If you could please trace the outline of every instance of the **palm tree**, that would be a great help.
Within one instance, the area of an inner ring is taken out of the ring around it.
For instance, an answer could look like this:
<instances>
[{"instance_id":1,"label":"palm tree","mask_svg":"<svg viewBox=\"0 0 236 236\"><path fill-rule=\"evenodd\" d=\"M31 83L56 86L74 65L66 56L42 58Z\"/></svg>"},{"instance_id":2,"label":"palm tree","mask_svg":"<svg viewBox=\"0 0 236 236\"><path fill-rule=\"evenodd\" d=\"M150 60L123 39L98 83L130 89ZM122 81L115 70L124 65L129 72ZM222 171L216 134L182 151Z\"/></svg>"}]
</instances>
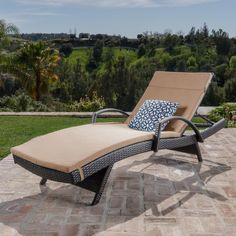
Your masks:
<instances>
[{"instance_id":1,"label":"palm tree","mask_svg":"<svg viewBox=\"0 0 236 236\"><path fill-rule=\"evenodd\" d=\"M24 86L31 96L37 100L41 100L41 95L48 92L48 87L50 83L58 79L58 77L53 70L57 67L60 58L59 56L59 52L48 47L46 43L40 41L36 43L29 43L25 44L21 50L17 54L14 61L10 67L10 73L14 74L18 78L20 78Z\"/></svg>"}]
</instances>

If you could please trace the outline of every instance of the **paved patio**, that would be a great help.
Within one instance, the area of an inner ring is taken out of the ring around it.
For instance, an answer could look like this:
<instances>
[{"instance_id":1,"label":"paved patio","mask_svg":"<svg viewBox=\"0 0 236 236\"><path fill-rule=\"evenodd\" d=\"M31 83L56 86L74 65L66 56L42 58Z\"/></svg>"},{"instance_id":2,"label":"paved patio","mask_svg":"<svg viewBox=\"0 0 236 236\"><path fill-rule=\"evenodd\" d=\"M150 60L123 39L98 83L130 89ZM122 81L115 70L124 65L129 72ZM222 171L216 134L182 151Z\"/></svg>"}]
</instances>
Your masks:
<instances>
[{"instance_id":1,"label":"paved patio","mask_svg":"<svg viewBox=\"0 0 236 236\"><path fill-rule=\"evenodd\" d=\"M66 235L70 236L77 235L84 235L141 236L145 235L156 236L205 236L236 235L236 129L225 129L207 140L201 147L204 159L203 163L199 164L194 156L168 151L161 151L157 154L149 153L134 156L120 162L115 165L101 202L96 206L88 206L88 202L92 201L93 194L73 186L48 181L47 186L40 189L39 184L40 178L15 165L10 155L0 163L0 236L11 235Z\"/></svg>"}]
</instances>

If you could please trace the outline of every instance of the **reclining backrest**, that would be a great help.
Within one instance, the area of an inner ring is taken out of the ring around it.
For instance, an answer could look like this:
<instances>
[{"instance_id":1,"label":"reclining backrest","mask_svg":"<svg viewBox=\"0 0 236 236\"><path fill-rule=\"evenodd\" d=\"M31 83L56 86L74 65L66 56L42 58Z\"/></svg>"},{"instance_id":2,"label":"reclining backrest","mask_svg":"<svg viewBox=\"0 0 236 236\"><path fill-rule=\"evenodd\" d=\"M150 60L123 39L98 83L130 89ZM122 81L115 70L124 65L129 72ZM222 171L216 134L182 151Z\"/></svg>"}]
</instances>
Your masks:
<instances>
[{"instance_id":1,"label":"reclining backrest","mask_svg":"<svg viewBox=\"0 0 236 236\"><path fill-rule=\"evenodd\" d=\"M143 95L129 117L126 121L126 123L130 122L141 106L145 100L150 99L166 100L174 102L178 102L179 106L177 111L175 115L179 115L191 120L195 113L202 100L209 85L213 76L213 73L197 73L175 72L161 72L157 71L154 75L147 88ZM165 130L177 132L181 134L183 133L187 126L186 124L180 121L172 121L166 126Z\"/></svg>"}]
</instances>

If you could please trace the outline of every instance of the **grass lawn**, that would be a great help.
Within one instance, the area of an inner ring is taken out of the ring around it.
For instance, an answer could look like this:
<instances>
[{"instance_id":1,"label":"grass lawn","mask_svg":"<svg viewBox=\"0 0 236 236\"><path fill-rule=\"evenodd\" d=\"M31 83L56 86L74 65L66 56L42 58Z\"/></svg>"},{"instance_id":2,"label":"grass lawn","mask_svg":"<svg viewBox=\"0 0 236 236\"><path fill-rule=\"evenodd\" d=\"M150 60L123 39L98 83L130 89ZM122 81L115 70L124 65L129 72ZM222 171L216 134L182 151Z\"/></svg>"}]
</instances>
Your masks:
<instances>
[{"instance_id":1,"label":"grass lawn","mask_svg":"<svg viewBox=\"0 0 236 236\"><path fill-rule=\"evenodd\" d=\"M0 116L0 159L8 155L10 151L9 151L11 147L21 144L25 142L34 137L41 135L61 129L69 127L91 123L91 119L89 118L62 117L28 117L4 116ZM97 120L101 122L120 121L123 121L123 118L112 118L114 119L106 118L101 119Z\"/></svg>"}]
</instances>

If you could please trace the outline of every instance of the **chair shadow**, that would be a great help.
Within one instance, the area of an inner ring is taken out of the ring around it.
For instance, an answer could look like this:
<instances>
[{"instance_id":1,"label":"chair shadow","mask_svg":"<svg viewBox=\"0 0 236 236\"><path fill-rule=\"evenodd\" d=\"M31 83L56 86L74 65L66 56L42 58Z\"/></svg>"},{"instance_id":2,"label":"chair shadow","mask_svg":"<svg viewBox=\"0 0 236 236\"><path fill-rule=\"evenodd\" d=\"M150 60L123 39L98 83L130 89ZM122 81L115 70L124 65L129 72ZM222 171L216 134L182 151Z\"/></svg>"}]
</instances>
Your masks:
<instances>
[{"instance_id":1,"label":"chair shadow","mask_svg":"<svg viewBox=\"0 0 236 236\"><path fill-rule=\"evenodd\" d=\"M66 214L73 214L77 215L77 222L69 222L74 226L80 228L80 224L86 224L83 217L87 215L95 219L101 218L101 215L107 215L111 214L124 216L129 220L142 214L148 210L151 210L154 217L165 216L169 216L174 211L189 201L194 195L198 194L205 195L218 201L227 201L226 197L216 192L204 188L214 177L232 169L231 167L221 163L206 160L202 163L198 163L189 159L184 160L182 154L180 159L176 158L170 158L174 155L165 154L160 156L150 155L149 159L132 161L127 165L119 166L114 170L106 188L100 203L94 207L87 204L92 201L93 195L89 192L72 185L60 184L53 189L49 187L41 187L41 193L12 200L0 203L0 223L15 230L22 235L28 235L35 232L56 232L61 223L60 218L65 218ZM143 206L137 209L130 209L130 212L124 212L117 206L117 212L108 213L112 197L118 197L123 194L127 194L130 198L132 207L132 198L136 193L142 195L143 199ZM117 181L129 180L133 181L136 177L140 178L143 187L137 186L132 189L120 189L115 186ZM101 232L109 228L117 225L121 223L119 217L113 217L111 222L100 227L89 229L87 235L92 235L96 232ZM160 168L171 168L179 175L179 179L174 175L170 180L168 177L149 174L157 171L153 166ZM162 184L170 186L170 192L159 195L155 193L155 187L161 187L157 184ZM158 209L158 205L180 193L183 193L177 201L169 202L165 209ZM180 178L183 171L187 175L183 178ZM145 192L151 190L150 194L145 197ZM125 177L120 176L120 173L126 173ZM93 225L100 224L94 222ZM78 235L72 233L69 235ZM187 183L188 189L185 188ZM152 196L152 188L154 194ZM65 235L68 235L65 231Z\"/></svg>"}]
</instances>

